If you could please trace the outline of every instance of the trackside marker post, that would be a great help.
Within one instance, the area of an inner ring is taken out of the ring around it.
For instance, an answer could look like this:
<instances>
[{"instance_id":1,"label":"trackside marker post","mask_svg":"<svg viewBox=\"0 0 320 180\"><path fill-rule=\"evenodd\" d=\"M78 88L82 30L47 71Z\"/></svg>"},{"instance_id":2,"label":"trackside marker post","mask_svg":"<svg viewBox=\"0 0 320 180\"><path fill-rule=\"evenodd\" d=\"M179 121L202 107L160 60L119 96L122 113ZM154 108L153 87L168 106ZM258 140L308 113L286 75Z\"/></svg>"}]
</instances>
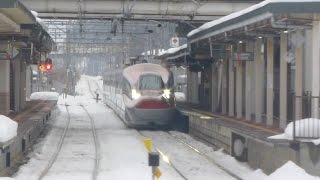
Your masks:
<instances>
[{"instance_id":1,"label":"trackside marker post","mask_svg":"<svg viewBox=\"0 0 320 180\"><path fill-rule=\"evenodd\" d=\"M159 163L159 153L157 152L151 152L152 146L152 140L149 138L144 138L144 144L148 152L148 165L152 167L152 179L154 180L156 177L158 180L161 175L161 172L159 168L158 169Z\"/></svg>"},{"instance_id":2,"label":"trackside marker post","mask_svg":"<svg viewBox=\"0 0 320 180\"><path fill-rule=\"evenodd\" d=\"M144 144L148 152L151 152L152 146L152 140L149 138L144 138Z\"/></svg>"},{"instance_id":3,"label":"trackside marker post","mask_svg":"<svg viewBox=\"0 0 320 180\"><path fill-rule=\"evenodd\" d=\"M159 153L157 152L149 152L148 155L149 166L153 167L152 168L152 179L154 180L155 178L156 176L157 178L158 179L161 174L161 173L158 167L159 165Z\"/></svg>"},{"instance_id":4,"label":"trackside marker post","mask_svg":"<svg viewBox=\"0 0 320 180\"><path fill-rule=\"evenodd\" d=\"M156 168L155 169L154 175L159 179L162 174L159 168L158 167Z\"/></svg>"}]
</instances>

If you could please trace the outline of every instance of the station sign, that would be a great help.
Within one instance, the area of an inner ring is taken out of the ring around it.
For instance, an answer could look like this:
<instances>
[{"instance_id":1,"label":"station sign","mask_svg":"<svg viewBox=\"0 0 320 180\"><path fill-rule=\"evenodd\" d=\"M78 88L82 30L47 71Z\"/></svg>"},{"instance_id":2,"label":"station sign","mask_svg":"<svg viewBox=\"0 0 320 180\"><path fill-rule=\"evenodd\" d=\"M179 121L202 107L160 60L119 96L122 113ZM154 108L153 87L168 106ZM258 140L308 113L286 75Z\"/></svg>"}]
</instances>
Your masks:
<instances>
[{"instance_id":1,"label":"station sign","mask_svg":"<svg viewBox=\"0 0 320 180\"><path fill-rule=\"evenodd\" d=\"M233 60L236 61L252 61L254 60L253 56L254 57L252 52L243 52L241 53L234 53Z\"/></svg>"},{"instance_id":2,"label":"station sign","mask_svg":"<svg viewBox=\"0 0 320 180\"><path fill-rule=\"evenodd\" d=\"M179 47L179 38L177 37L172 37L170 41L170 46L173 48Z\"/></svg>"}]
</instances>

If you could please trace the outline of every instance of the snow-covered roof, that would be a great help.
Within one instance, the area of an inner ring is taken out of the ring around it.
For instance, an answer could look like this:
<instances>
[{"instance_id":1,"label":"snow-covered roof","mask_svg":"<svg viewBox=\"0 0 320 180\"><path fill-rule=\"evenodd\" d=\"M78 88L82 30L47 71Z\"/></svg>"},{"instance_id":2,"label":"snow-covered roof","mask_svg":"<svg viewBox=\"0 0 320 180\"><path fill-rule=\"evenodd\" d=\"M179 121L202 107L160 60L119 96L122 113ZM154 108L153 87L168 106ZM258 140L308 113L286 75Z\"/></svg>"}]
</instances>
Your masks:
<instances>
[{"instance_id":1,"label":"snow-covered roof","mask_svg":"<svg viewBox=\"0 0 320 180\"><path fill-rule=\"evenodd\" d=\"M262 2L242 10L223 17L221 18L204 24L198 28L188 33L187 37L191 40L196 39L203 39L206 33L209 33L209 31L213 31L222 28L226 26L235 24L248 19L256 17L256 16L265 13L269 13L292 12L296 13L311 12L320 12L320 0L266 0Z\"/></svg>"},{"instance_id":2,"label":"snow-covered roof","mask_svg":"<svg viewBox=\"0 0 320 180\"><path fill-rule=\"evenodd\" d=\"M123 75L127 80L128 78L129 83L133 85L134 84L136 84L139 79L139 76L143 74L157 74L161 76L164 83L167 83L169 76L169 72L164 68L161 65L149 63L141 63L143 64L138 64L131 66L128 67L123 70Z\"/></svg>"},{"instance_id":3,"label":"snow-covered roof","mask_svg":"<svg viewBox=\"0 0 320 180\"><path fill-rule=\"evenodd\" d=\"M160 52L158 55L159 56L171 55L179 51L187 48L187 44L185 44L183 45L175 48L171 48L165 51Z\"/></svg>"},{"instance_id":4,"label":"snow-covered roof","mask_svg":"<svg viewBox=\"0 0 320 180\"><path fill-rule=\"evenodd\" d=\"M164 51L164 49L154 49L154 50L141 53L141 55L145 56L146 55L157 55Z\"/></svg>"},{"instance_id":5,"label":"snow-covered roof","mask_svg":"<svg viewBox=\"0 0 320 180\"><path fill-rule=\"evenodd\" d=\"M36 19L37 23L39 23L42 27L44 30L48 31L48 26L44 23L42 19L38 17L38 12L31 10L31 12Z\"/></svg>"}]
</instances>

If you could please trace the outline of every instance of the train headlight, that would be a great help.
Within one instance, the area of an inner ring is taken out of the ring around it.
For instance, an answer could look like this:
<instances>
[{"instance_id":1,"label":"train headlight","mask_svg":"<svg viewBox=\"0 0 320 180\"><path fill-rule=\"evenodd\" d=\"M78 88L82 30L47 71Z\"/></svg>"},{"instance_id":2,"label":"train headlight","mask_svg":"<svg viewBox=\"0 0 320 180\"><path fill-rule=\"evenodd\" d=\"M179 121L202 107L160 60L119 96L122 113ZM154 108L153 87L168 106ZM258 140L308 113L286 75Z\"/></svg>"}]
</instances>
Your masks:
<instances>
[{"instance_id":1,"label":"train headlight","mask_svg":"<svg viewBox=\"0 0 320 180\"><path fill-rule=\"evenodd\" d=\"M169 99L171 94L171 93L170 89L164 89L163 92L163 97L167 99Z\"/></svg>"},{"instance_id":2,"label":"train headlight","mask_svg":"<svg viewBox=\"0 0 320 180\"><path fill-rule=\"evenodd\" d=\"M135 90L137 89L132 89L132 93L131 91L132 97L133 99L137 99L142 95Z\"/></svg>"}]
</instances>

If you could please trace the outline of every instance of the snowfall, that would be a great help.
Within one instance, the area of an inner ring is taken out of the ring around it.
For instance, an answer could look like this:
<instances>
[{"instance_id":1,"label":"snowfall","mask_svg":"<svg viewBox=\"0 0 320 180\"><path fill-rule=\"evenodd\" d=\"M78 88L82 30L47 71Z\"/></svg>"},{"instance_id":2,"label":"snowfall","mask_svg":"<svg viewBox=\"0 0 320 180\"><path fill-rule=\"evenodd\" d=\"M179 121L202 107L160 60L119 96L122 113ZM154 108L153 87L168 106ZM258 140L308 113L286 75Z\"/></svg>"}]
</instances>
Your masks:
<instances>
[{"instance_id":1,"label":"snowfall","mask_svg":"<svg viewBox=\"0 0 320 180\"><path fill-rule=\"evenodd\" d=\"M114 112L114 111L106 106L103 101L97 102L94 100L93 95L90 91L89 84L96 84L102 90L102 82L101 78L86 76L82 76L76 88L78 96L59 96L57 106L52 115L52 119L49 121L47 134L34 146L33 150L28 156L30 158L26 164L22 165L13 177L7 177L0 178L0 180L37 180L47 168L49 172L42 178L48 180L73 180L92 179L92 174L95 164L95 152L99 154L98 175L97 179L128 180L126 179L141 180L151 180L151 169L148 165L147 159L148 155L143 142L144 137L136 130L127 128ZM260 170L253 170L245 163L241 163L237 161L232 157L224 153L222 149L216 151L212 148L194 139L186 134L174 131L168 133L161 131L142 131L143 136L147 137L152 139L154 147L157 147L161 151L160 170L162 174L160 179L171 180L178 180L183 179L170 165L171 162L187 179L194 180L207 180L211 179L224 180L235 179L217 166L202 156L196 153L175 138L181 139L195 148L200 152L213 160L221 166L246 180L284 180L288 179L295 180L320 180L320 178L309 175L301 168L292 162L288 162L268 176ZM93 119L98 141L97 152L95 149L91 128L90 119L86 113L82 106L86 108L88 112ZM59 145L59 141L67 124L68 115L67 108L70 114L70 119L69 128L67 132L60 151L57 151ZM52 158L57 153L57 159L53 162ZM48 166L51 161L53 166ZM48 96L53 96L49 92ZM45 98L45 94L40 96Z\"/></svg>"}]
</instances>

